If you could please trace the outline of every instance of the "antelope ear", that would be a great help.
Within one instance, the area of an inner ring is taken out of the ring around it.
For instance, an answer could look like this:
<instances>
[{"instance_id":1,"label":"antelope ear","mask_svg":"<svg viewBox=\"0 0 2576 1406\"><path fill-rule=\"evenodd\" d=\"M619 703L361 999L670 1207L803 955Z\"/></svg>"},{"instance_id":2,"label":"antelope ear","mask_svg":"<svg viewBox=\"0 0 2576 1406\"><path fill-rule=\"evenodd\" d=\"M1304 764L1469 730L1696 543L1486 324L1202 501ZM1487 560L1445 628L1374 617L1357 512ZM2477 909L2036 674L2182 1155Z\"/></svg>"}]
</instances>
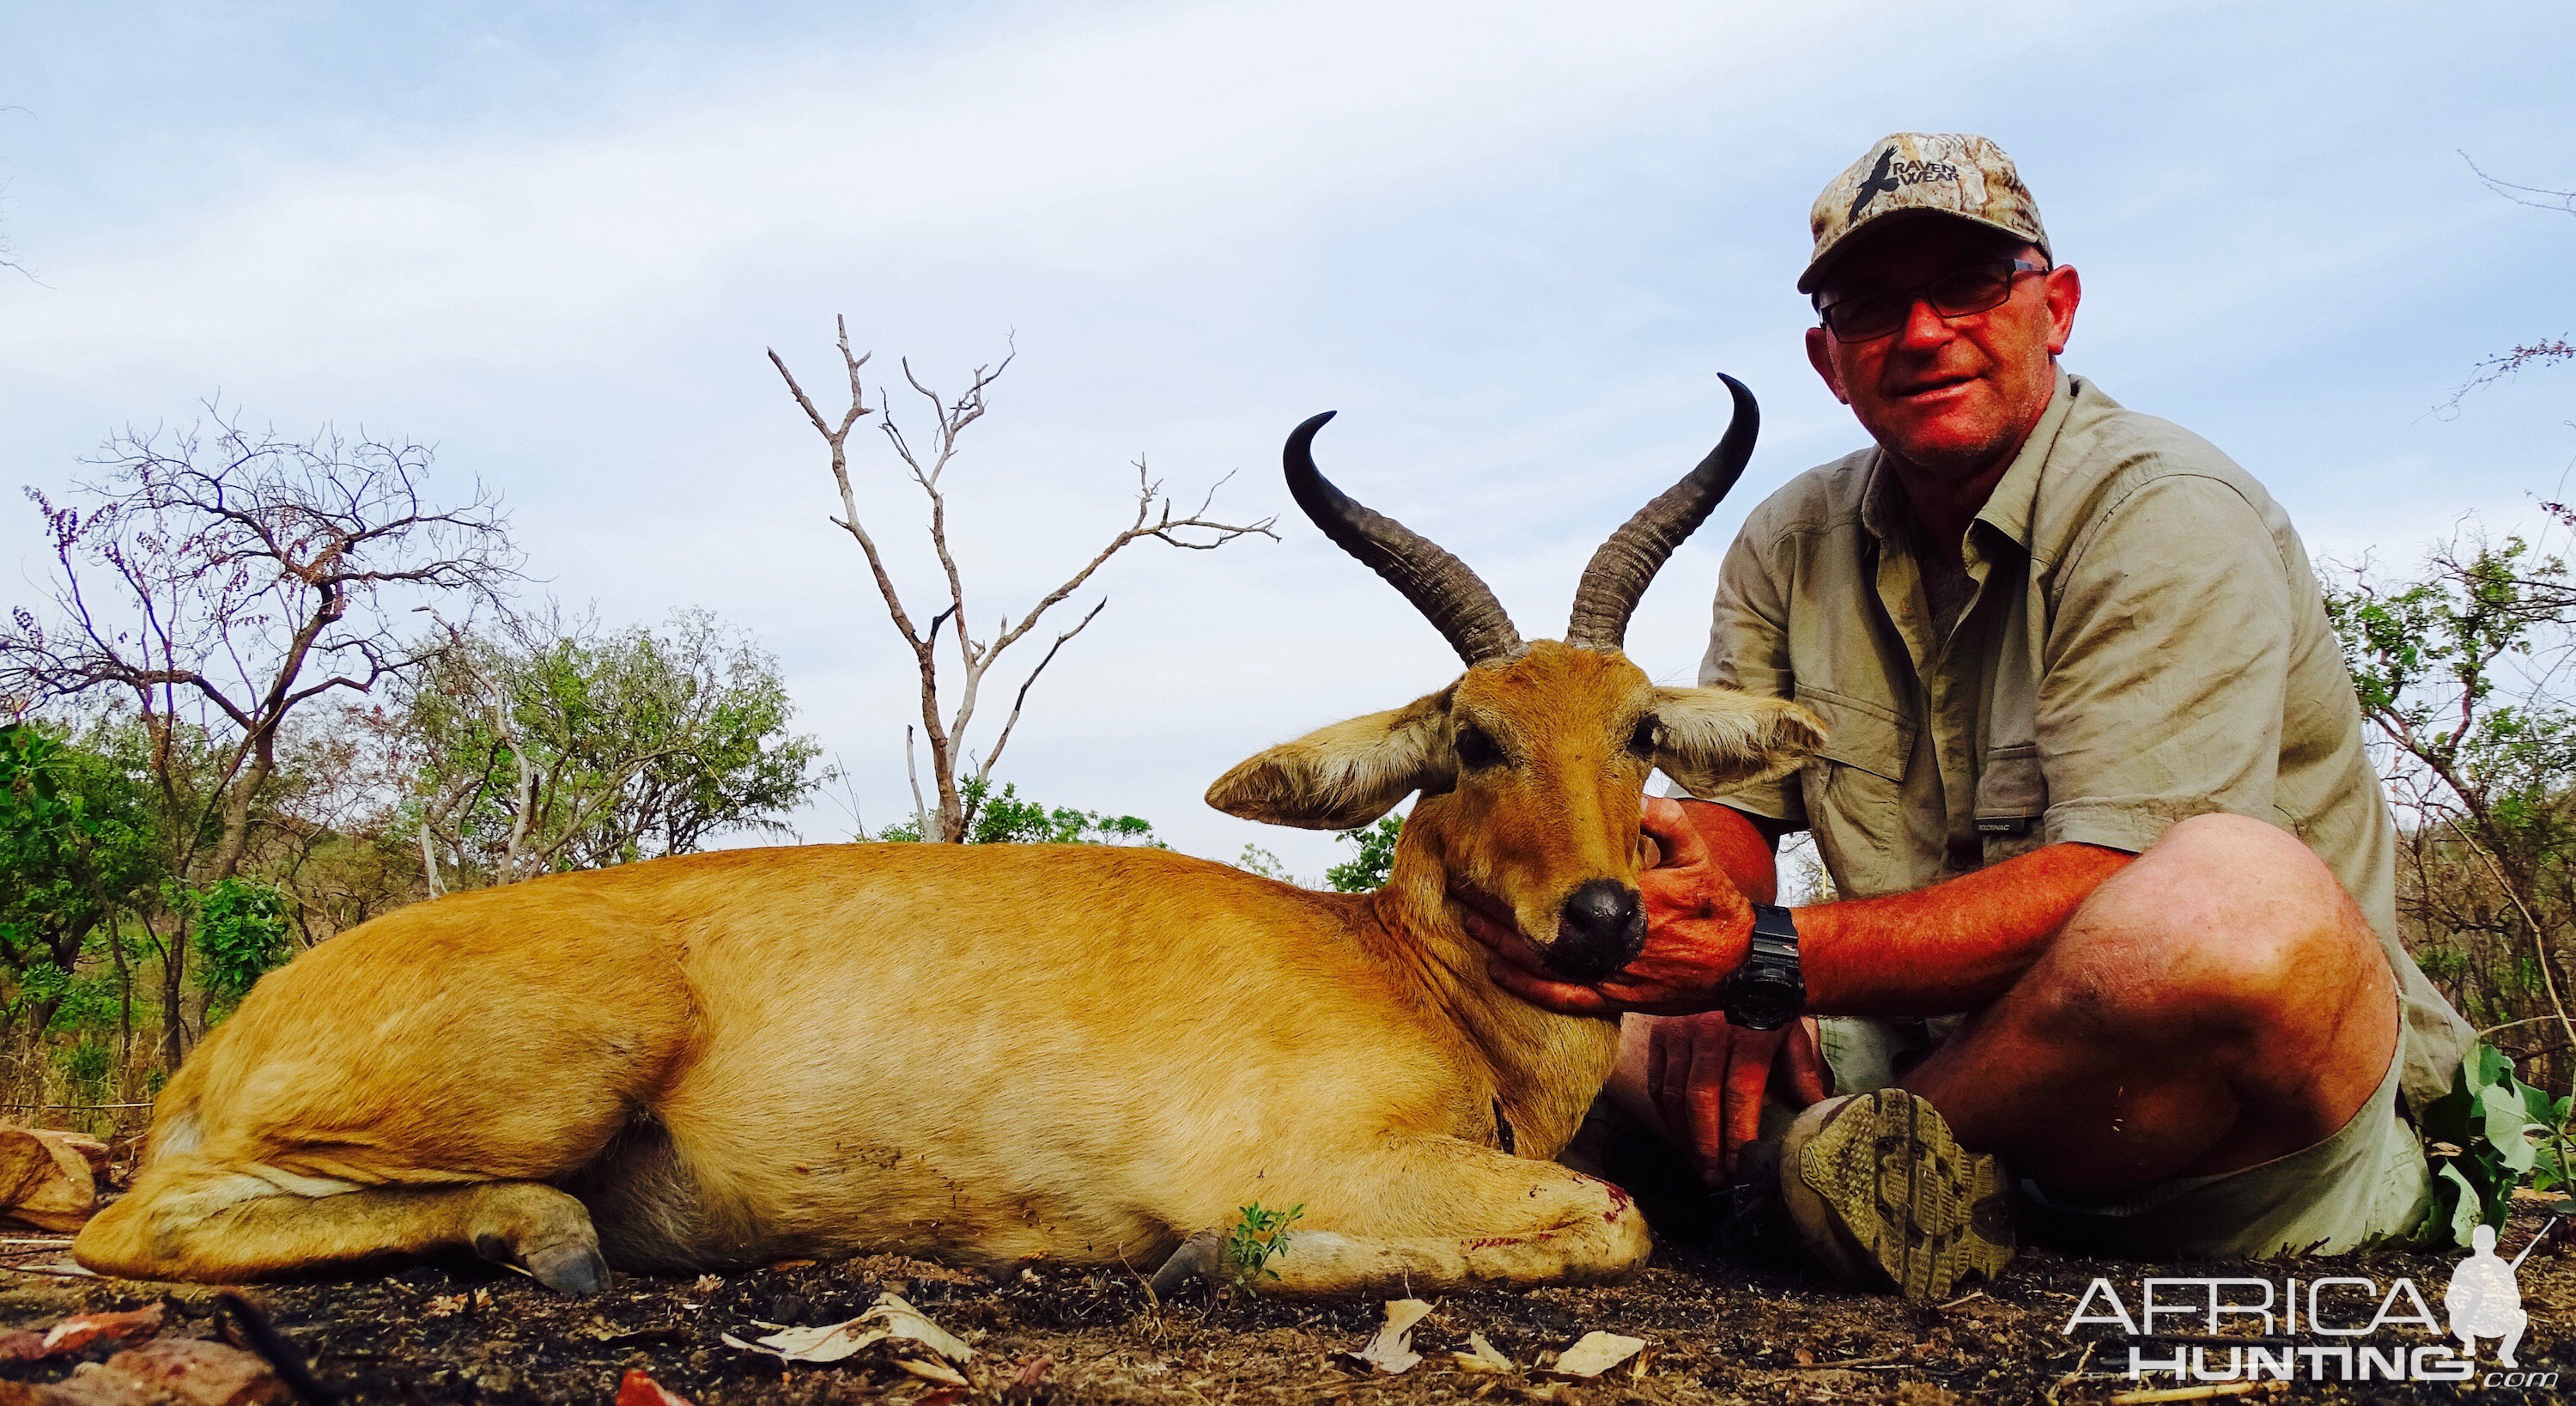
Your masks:
<instances>
[{"instance_id":1,"label":"antelope ear","mask_svg":"<svg viewBox=\"0 0 2576 1406\"><path fill-rule=\"evenodd\" d=\"M1825 740L1825 729L1811 713L1793 702L1749 695L1721 687L1657 688L1655 710L1659 726L1656 766L1692 793L1706 796L1730 787L1775 779L1797 769Z\"/></svg>"},{"instance_id":2,"label":"antelope ear","mask_svg":"<svg viewBox=\"0 0 2576 1406\"><path fill-rule=\"evenodd\" d=\"M1311 829L1342 830L1370 824L1415 790L1444 789L1454 781L1456 767L1447 732L1448 689L1396 709L1344 721L1266 750L1235 766L1210 787L1205 797L1212 807L1246 819Z\"/></svg>"}]
</instances>

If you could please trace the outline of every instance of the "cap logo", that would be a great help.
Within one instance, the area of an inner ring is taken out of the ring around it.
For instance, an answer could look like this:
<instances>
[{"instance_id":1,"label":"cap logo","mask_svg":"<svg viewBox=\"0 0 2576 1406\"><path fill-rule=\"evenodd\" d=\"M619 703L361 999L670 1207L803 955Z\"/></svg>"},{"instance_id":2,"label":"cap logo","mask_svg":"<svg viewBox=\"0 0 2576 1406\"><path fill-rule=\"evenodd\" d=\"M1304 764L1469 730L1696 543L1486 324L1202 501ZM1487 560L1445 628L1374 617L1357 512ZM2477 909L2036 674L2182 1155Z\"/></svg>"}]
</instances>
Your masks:
<instances>
[{"instance_id":1,"label":"cap logo","mask_svg":"<svg viewBox=\"0 0 2576 1406\"><path fill-rule=\"evenodd\" d=\"M1906 186L1933 181L1959 182L1960 169L1952 162L1914 160L1901 162L1894 160L1898 148L1891 146L1881 153L1871 173L1864 179L1845 219L1846 226L1853 222L1876 196L1882 193L1894 194Z\"/></svg>"},{"instance_id":2,"label":"cap logo","mask_svg":"<svg viewBox=\"0 0 2576 1406\"><path fill-rule=\"evenodd\" d=\"M1846 225L1856 220L1864 208L1880 193L1893 193L1901 189L1901 181L1890 177L1890 168L1898 148L1891 144L1879 156L1873 170L1862 182L1845 218Z\"/></svg>"}]
</instances>

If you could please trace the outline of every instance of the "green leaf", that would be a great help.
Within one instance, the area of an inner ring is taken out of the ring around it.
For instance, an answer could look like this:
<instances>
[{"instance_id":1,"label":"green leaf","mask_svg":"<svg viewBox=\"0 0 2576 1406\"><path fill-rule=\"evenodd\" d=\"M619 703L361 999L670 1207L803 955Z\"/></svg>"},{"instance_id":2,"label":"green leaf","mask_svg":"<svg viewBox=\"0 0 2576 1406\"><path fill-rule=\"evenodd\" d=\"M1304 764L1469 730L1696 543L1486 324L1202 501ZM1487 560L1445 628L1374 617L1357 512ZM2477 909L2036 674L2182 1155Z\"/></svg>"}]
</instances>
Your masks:
<instances>
[{"instance_id":1,"label":"green leaf","mask_svg":"<svg viewBox=\"0 0 2576 1406\"><path fill-rule=\"evenodd\" d=\"M2480 1093L2513 1073L2512 1062L2492 1047L2481 1042L2474 1045L2462 1068L2472 1093Z\"/></svg>"},{"instance_id":2,"label":"green leaf","mask_svg":"<svg viewBox=\"0 0 2576 1406\"><path fill-rule=\"evenodd\" d=\"M2519 1085L2522 1096L2527 1122L2544 1128L2557 1127L2562 1120L2553 1114L2555 1103L2543 1089L2527 1085Z\"/></svg>"},{"instance_id":3,"label":"green leaf","mask_svg":"<svg viewBox=\"0 0 2576 1406\"><path fill-rule=\"evenodd\" d=\"M2528 1126L2517 1103L2501 1107L2490 1104L2485 1124L2486 1138L2505 1168L2516 1174L2530 1174L2536 1165L2536 1151L2526 1133Z\"/></svg>"},{"instance_id":4,"label":"green leaf","mask_svg":"<svg viewBox=\"0 0 2576 1406\"><path fill-rule=\"evenodd\" d=\"M2428 1141L2437 1141L2466 1146L2471 1139L2471 1121L2475 1106L2475 1096L2467 1085L2468 1071L2465 1061L2451 1091L2427 1105L2424 1111L2423 1131Z\"/></svg>"},{"instance_id":5,"label":"green leaf","mask_svg":"<svg viewBox=\"0 0 2576 1406\"><path fill-rule=\"evenodd\" d=\"M2476 1189L2452 1162L2446 1161L2439 1167L2437 1189L2448 1189L2457 1196L2452 1205L2449 1223L2453 1244L2469 1246L2474 1228L2479 1222L2481 1199Z\"/></svg>"}]
</instances>

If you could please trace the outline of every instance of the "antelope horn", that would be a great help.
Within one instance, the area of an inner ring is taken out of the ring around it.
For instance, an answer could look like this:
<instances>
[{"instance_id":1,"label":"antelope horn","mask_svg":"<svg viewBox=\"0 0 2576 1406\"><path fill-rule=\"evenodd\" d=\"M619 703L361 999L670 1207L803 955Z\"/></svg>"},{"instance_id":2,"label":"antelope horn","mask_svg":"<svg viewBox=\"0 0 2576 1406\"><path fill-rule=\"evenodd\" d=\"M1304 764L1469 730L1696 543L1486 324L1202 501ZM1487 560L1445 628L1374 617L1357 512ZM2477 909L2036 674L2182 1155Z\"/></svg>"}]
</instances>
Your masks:
<instances>
[{"instance_id":1,"label":"antelope horn","mask_svg":"<svg viewBox=\"0 0 2576 1406\"><path fill-rule=\"evenodd\" d=\"M1609 650L1621 648L1627 623L1640 597L1670 555L1705 519L1741 475L1751 455L1759 428L1759 409L1750 391L1733 377L1720 373L1734 400L1730 424L1720 443L1684 478L1640 510L1596 551L1582 576L1573 605L1565 643L1584 649Z\"/></svg>"},{"instance_id":2,"label":"antelope horn","mask_svg":"<svg viewBox=\"0 0 2576 1406\"><path fill-rule=\"evenodd\" d=\"M1354 501L1324 478L1314 464L1310 447L1315 434L1336 413L1327 411L1305 421L1291 433L1282 455L1287 483L1296 503L1332 541L1382 576L1427 617L1470 667L1520 650L1523 641L1492 591L1459 559L1403 525Z\"/></svg>"}]
</instances>

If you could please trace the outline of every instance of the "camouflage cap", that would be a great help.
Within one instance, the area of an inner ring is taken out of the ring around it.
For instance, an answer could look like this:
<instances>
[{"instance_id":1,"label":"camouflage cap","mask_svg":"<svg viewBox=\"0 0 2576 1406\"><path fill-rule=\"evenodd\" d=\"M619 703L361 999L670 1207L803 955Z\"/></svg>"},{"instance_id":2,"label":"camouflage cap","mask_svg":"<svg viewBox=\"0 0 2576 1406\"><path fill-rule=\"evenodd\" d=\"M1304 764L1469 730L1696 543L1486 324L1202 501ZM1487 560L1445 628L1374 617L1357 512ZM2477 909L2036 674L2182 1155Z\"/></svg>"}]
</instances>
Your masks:
<instances>
[{"instance_id":1,"label":"camouflage cap","mask_svg":"<svg viewBox=\"0 0 2576 1406\"><path fill-rule=\"evenodd\" d=\"M1832 258L1858 231L1891 217L1939 214L1966 220L2017 236L2039 247L2049 258L2047 237L2031 194L2023 184L2011 159L1992 140L1973 134L1896 133L1883 138L1825 188L1811 209L1810 224L1815 243L1811 261L1797 283L1798 291L1813 294Z\"/></svg>"}]
</instances>

